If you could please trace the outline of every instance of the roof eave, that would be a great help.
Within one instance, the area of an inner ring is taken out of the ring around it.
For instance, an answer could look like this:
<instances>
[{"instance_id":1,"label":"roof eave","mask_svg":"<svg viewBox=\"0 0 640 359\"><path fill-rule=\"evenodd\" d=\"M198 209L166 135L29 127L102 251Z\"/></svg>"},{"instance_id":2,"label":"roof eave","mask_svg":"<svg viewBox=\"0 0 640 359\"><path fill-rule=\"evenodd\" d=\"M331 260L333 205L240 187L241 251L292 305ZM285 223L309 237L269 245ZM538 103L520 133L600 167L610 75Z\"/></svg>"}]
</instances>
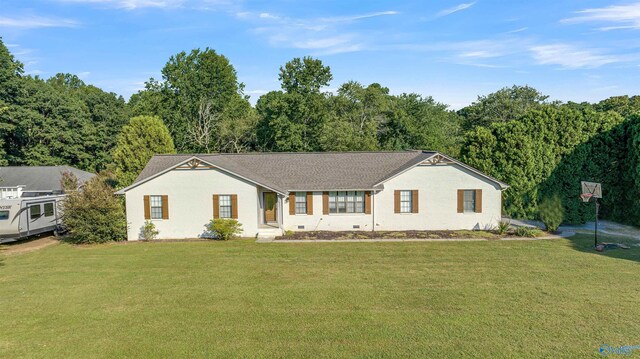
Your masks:
<instances>
[{"instance_id":1,"label":"roof eave","mask_svg":"<svg viewBox=\"0 0 640 359\"><path fill-rule=\"evenodd\" d=\"M436 151L430 156L401 171L397 172L377 183L373 187L378 186L403 173L404 173L426 161L438 155L439 155L456 164L486 179L499 185L500 189L503 190L509 188L509 185L490 176L482 172L451 157Z\"/></svg>"},{"instance_id":2,"label":"roof eave","mask_svg":"<svg viewBox=\"0 0 640 359\"><path fill-rule=\"evenodd\" d=\"M171 166L166 169L144 179L136 182L114 193L120 195L124 195L128 191L136 187L160 176L192 160L196 159L221 170L242 179L271 190L283 195L287 194L284 191L277 189L272 186L266 185L228 170L218 165L214 164L199 157L195 156L192 156L172 166Z\"/></svg>"}]
</instances>

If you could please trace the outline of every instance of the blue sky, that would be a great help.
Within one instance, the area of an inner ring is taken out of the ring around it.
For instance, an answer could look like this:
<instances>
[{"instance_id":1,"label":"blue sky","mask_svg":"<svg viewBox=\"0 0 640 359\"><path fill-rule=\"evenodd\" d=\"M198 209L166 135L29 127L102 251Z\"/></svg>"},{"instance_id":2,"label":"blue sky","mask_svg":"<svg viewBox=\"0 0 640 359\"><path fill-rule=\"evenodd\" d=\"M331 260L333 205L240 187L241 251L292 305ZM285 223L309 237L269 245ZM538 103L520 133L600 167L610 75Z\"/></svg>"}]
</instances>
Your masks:
<instances>
[{"instance_id":1,"label":"blue sky","mask_svg":"<svg viewBox=\"0 0 640 359\"><path fill-rule=\"evenodd\" d=\"M557 100L596 101L615 95L640 93L640 1L543 0L539 1L357 1L311 0L307 1L151 0L0 0L0 35L13 54L24 63L26 73L48 77L60 72L75 73L86 82L128 97L140 89L150 77L159 78L161 69L172 54L197 48L210 47L230 58L254 103L262 93L279 88L277 77L279 67L294 57L309 55L320 58L331 67L334 77L330 90L351 79L366 84L377 82L389 88L392 93L413 92L430 96L457 109L474 101L477 97L514 84L528 84Z\"/></svg>"}]
</instances>

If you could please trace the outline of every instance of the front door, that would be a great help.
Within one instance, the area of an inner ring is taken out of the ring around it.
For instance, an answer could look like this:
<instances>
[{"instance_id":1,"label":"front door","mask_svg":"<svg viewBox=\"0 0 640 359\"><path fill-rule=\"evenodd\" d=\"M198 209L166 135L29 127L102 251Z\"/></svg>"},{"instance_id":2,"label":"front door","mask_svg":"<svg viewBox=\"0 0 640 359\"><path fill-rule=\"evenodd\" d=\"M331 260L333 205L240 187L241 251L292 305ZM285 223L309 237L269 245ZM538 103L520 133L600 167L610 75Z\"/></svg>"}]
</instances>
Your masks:
<instances>
[{"instance_id":1,"label":"front door","mask_svg":"<svg viewBox=\"0 0 640 359\"><path fill-rule=\"evenodd\" d=\"M264 215L266 223L272 222L276 222L277 214L276 216L277 202L277 198L276 193L272 192L264 192Z\"/></svg>"}]
</instances>

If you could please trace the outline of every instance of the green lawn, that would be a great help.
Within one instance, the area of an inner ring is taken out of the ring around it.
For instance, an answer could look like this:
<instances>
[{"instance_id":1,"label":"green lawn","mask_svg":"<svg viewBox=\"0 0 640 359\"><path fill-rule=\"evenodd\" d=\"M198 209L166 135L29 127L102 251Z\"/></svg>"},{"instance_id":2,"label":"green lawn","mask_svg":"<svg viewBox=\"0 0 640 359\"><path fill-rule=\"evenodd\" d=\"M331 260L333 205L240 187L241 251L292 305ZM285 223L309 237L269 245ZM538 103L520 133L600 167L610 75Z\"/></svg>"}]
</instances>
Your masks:
<instances>
[{"instance_id":1,"label":"green lawn","mask_svg":"<svg viewBox=\"0 0 640 359\"><path fill-rule=\"evenodd\" d=\"M0 268L0 358L64 358L303 357L598 357L599 345L640 345L640 247L601 254L590 251L591 237L583 236L571 240L387 243L283 243L257 244L252 240L193 242L115 244L81 247L63 244L24 254L8 256Z\"/></svg>"}]
</instances>

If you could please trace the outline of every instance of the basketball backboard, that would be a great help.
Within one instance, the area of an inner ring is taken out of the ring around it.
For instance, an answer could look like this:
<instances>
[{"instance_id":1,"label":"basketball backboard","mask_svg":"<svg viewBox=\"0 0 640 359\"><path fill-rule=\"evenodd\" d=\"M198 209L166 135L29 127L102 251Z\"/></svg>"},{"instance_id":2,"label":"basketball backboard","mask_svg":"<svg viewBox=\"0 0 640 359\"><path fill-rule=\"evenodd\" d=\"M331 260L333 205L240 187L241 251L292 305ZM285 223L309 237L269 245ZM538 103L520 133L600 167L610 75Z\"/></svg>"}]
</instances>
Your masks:
<instances>
[{"instance_id":1,"label":"basketball backboard","mask_svg":"<svg viewBox=\"0 0 640 359\"><path fill-rule=\"evenodd\" d=\"M582 189L582 193L585 194L590 194L595 198L602 198L602 190L601 183L582 181L581 183Z\"/></svg>"}]
</instances>

